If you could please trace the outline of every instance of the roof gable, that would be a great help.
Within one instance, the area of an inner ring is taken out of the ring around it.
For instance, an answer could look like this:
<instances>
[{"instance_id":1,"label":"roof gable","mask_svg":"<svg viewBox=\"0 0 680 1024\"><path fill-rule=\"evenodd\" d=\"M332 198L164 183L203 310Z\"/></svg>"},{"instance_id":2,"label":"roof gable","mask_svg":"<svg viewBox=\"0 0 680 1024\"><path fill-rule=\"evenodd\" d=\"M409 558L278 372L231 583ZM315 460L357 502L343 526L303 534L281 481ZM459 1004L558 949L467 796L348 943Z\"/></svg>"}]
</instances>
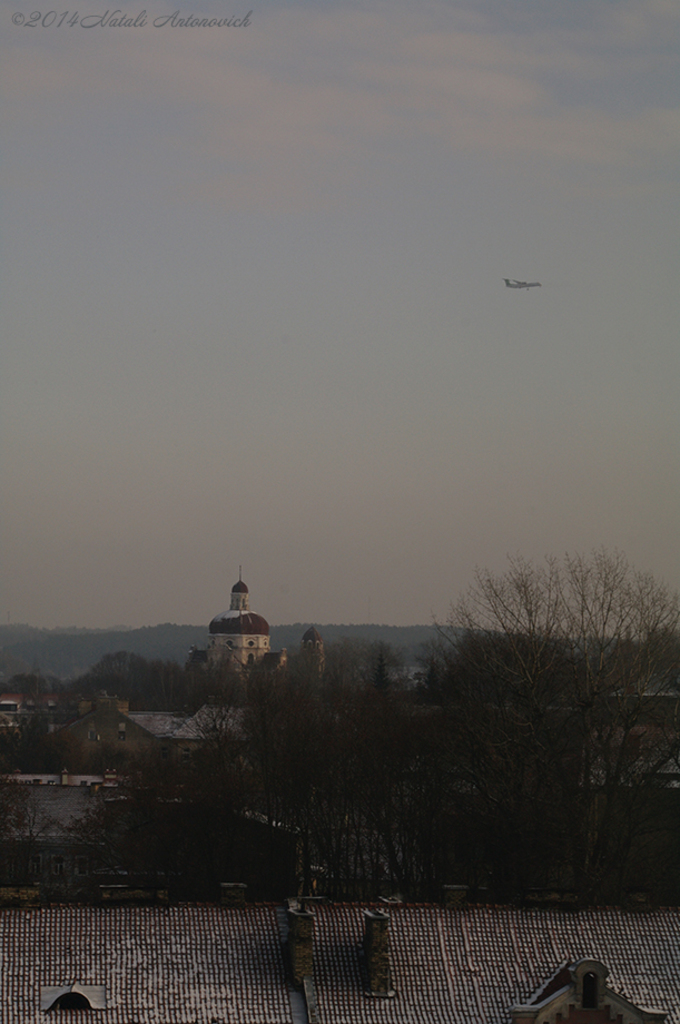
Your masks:
<instances>
[{"instance_id":1,"label":"roof gable","mask_svg":"<svg viewBox=\"0 0 680 1024\"><path fill-rule=\"evenodd\" d=\"M584 958L571 966L562 968L526 1004L513 1007L511 1013L513 1024L532 1024L539 1021L543 1024L555 1024L559 1022L581 1024L603 1024L614 1019L621 1024L662 1024L667 1014L663 1011L635 1005L619 993L613 991L606 983L609 970L602 962L588 958Z\"/></svg>"}]
</instances>

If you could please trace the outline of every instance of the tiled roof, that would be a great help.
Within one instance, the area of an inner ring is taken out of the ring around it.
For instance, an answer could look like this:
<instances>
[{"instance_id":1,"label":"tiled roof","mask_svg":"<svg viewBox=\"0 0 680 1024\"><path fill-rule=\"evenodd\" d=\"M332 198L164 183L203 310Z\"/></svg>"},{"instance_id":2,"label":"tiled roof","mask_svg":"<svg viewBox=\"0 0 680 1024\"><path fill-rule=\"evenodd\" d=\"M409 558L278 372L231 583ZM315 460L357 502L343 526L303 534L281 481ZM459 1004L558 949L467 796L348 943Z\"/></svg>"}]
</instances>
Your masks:
<instances>
[{"instance_id":1,"label":"tiled roof","mask_svg":"<svg viewBox=\"0 0 680 1024\"><path fill-rule=\"evenodd\" d=\"M107 1009L73 1014L64 1011L58 1018L92 1024L208 1024L212 1021L239 1024L292 1024L291 1005L286 985L275 909L258 905L239 911L210 907L130 908L106 909L70 906L36 910L0 910L0 968L3 988L0 1009L1 1024L45 1024L45 1015L40 1009L40 992L43 987L105 985Z\"/></svg>"},{"instance_id":2,"label":"tiled roof","mask_svg":"<svg viewBox=\"0 0 680 1024\"><path fill-rule=\"evenodd\" d=\"M666 1010L673 1024L680 1023L680 914L677 910L630 914L612 908L569 913L553 911L471 907L463 910L400 906L390 908L392 981L396 994L394 998L365 997L360 951L363 932L362 909L355 906L317 907L315 931L315 983L321 1019L336 1024L407 1024L445 1024L501 1024L510 1020L510 1007L527 1001L560 966L589 956L599 960L609 967L608 986L636 1005Z\"/></svg>"},{"instance_id":3,"label":"tiled roof","mask_svg":"<svg viewBox=\"0 0 680 1024\"><path fill-rule=\"evenodd\" d=\"M628 913L613 909L568 912L475 907L451 910L432 906L396 906L389 908L393 998L367 996L362 953L363 908L357 905L317 906L314 930L314 979L320 1021L332 1024L507 1024L511 1006L528 1002L564 966L587 956L597 959L609 968L608 986L639 1007L653 1007L667 1011L669 1024L680 1024L680 910ZM74 985L106 987L106 1010L78 1013L78 1021L108 1024L292 1024L293 1016L286 981L275 908L250 904L244 910L205 906L130 908L59 907L0 911L0 974L3 988L0 1010L1 1024L45 1024L40 1008L40 988Z\"/></svg>"}]
</instances>

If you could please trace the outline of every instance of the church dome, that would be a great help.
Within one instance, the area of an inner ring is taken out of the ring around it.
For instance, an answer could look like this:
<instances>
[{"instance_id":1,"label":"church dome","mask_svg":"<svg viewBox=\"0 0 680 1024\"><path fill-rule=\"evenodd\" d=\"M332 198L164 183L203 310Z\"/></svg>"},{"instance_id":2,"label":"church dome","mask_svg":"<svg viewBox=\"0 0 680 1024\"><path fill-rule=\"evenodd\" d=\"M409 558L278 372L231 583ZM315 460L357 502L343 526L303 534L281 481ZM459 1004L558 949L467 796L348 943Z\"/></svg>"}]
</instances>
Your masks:
<instances>
[{"instance_id":1,"label":"church dome","mask_svg":"<svg viewBox=\"0 0 680 1024\"><path fill-rule=\"evenodd\" d=\"M257 613L230 609L214 617L209 626L209 634L250 635L269 635L269 625L265 619Z\"/></svg>"}]
</instances>

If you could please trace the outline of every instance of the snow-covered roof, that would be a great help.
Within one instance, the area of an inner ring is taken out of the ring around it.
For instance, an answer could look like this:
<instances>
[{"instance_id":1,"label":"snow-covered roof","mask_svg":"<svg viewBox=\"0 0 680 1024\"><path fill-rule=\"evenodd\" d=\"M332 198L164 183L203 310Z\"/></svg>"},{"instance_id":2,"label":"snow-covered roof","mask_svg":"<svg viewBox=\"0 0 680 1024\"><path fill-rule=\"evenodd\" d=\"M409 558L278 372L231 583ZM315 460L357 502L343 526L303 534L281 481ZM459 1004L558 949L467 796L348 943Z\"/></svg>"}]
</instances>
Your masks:
<instances>
[{"instance_id":1,"label":"snow-covered roof","mask_svg":"<svg viewBox=\"0 0 680 1024\"><path fill-rule=\"evenodd\" d=\"M188 720L185 716L179 716L169 712L129 712L126 717L158 738L170 738L175 736Z\"/></svg>"},{"instance_id":2,"label":"snow-covered roof","mask_svg":"<svg viewBox=\"0 0 680 1024\"><path fill-rule=\"evenodd\" d=\"M432 906L390 906L391 976L396 997L379 999L366 995L362 945L364 908L356 904L315 907L314 942L314 982L320 1019L326 1024L503 1024L510 1021L510 1008L530 1001L563 965L593 957L608 967L607 986L638 1007L651 1006L667 1012L669 1024L680 1024L680 910L629 913L608 908L575 912L489 907L450 909ZM237 910L203 905L137 908L58 907L0 911L0 957L3 967L3 1024L45 1024L40 1009L41 987L106 986L106 1007L95 1014L100 1024L208 1024L213 1021L247 1024L288 1024L293 1021L275 907L252 904Z\"/></svg>"},{"instance_id":3,"label":"snow-covered roof","mask_svg":"<svg viewBox=\"0 0 680 1024\"><path fill-rule=\"evenodd\" d=\"M41 1003L45 989L60 989L77 983L82 988L104 986L106 1009L76 1014L78 1020L96 1020L98 1024L204 1024L214 1021L248 1024L293 1024L274 909L259 905L235 912L214 907L106 908L62 906L32 910L0 910L0 955L3 991L1 1017L3 1024L45 1024ZM70 1021L70 1013L59 1015Z\"/></svg>"},{"instance_id":4,"label":"snow-covered roof","mask_svg":"<svg viewBox=\"0 0 680 1024\"><path fill-rule=\"evenodd\" d=\"M510 1007L528 1001L559 966L592 956L610 967L609 986L638 1006L655 1006L669 1012L669 1021L680 1022L680 912L676 910L629 914L612 908L569 913L545 910L472 907L461 910L396 905L390 909L392 978L398 999L365 1001L361 979L360 947L363 925L361 907L318 907L315 927L316 987L321 1019L401 1024L409 1019L420 1024L454 1021L499 1024L510 1020ZM337 1015L339 999L343 1006L342 1018Z\"/></svg>"},{"instance_id":5,"label":"snow-covered roof","mask_svg":"<svg viewBox=\"0 0 680 1024\"><path fill-rule=\"evenodd\" d=\"M216 735L230 733L235 736L243 737L243 729L244 711L240 708L226 708L220 705L205 704L191 717L186 719L175 734L175 739L185 739L204 740Z\"/></svg>"}]
</instances>

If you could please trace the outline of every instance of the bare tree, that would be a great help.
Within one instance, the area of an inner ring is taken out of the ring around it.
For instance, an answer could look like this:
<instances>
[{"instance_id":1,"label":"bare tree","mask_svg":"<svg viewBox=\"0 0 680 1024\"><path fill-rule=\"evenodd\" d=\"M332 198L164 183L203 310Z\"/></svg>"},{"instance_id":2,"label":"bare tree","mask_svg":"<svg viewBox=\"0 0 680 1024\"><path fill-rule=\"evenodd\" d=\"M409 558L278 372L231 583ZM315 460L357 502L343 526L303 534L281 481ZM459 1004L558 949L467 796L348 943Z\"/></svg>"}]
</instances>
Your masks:
<instances>
[{"instance_id":1,"label":"bare tree","mask_svg":"<svg viewBox=\"0 0 680 1024\"><path fill-rule=\"evenodd\" d=\"M525 887L548 869L564 878L567 869L583 900L620 897L644 845L661 827L657 803L649 794L665 786L678 752L678 598L650 575L633 570L623 555L600 550L586 557L549 558L540 566L516 557L503 576L480 570L471 589L453 609L441 636L440 685L457 722L455 767L481 835L491 868L502 889Z\"/></svg>"}]
</instances>

